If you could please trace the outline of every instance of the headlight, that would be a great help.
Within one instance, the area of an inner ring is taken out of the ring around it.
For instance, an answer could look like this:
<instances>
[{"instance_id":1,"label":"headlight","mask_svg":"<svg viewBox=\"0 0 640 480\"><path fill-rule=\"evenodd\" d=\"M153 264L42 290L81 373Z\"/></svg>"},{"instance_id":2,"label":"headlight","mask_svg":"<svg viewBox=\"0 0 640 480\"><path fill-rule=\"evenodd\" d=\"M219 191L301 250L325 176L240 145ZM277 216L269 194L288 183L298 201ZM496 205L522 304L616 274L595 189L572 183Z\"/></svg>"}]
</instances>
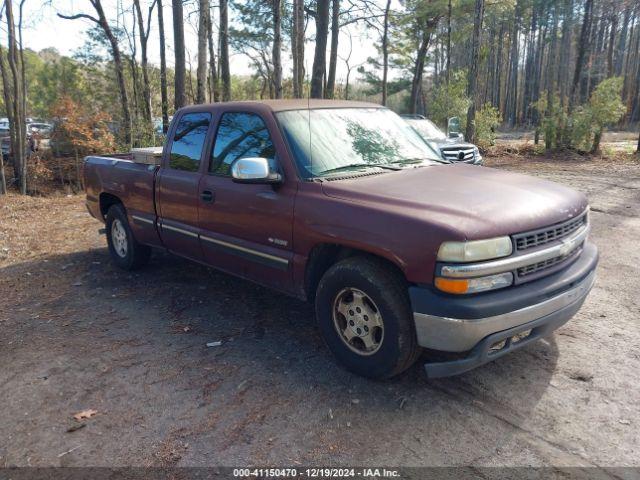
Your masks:
<instances>
[{"instance_id":1,"label":"headlight","mask_svg":"<svg viewBox=\"0 0 640 480\"><path fill-rule=\"evenodd\" d=\"M476 293L503 288L509 286L513 283L513 275L510 271L504 273L482 277L463 279L455 279L440 277L435 277L435 286L440 290L448 293L459 294L465 294Z\"/></svg>"},{"instance_id":2,"label":"headlight","mask_svg":"<svg viewBox=\"0 0 640 480\"><path fill-rule=\"evenodd\" d=\"M478 261L497 258L508 256L512 253L512 243L510 237L506 236L491 239L461 242L443 242L438 250L437 261L454 262L467 262Z\"/></svg>"}]
</instances>

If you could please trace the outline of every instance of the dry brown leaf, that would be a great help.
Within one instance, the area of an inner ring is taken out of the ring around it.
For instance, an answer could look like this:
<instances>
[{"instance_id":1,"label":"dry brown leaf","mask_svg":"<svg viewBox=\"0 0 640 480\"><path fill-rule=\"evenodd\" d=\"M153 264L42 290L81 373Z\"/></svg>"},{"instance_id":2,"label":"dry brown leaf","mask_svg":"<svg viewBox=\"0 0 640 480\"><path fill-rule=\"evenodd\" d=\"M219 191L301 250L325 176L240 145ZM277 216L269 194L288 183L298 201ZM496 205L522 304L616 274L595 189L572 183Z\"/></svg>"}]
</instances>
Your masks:
<instances>
[{"instance_id":1,"label":"dry brown leaf","mask_svg":"<svg viewBox=\"0 0 640 480\"><path fill-rule=\"evenodd\" d=\"M92 417L98 413L98 410L88 409L79 412L73 415L73 418L78 421L82 421L81 420L86 418L87 419Z\"/></svg>"}]
</instances>

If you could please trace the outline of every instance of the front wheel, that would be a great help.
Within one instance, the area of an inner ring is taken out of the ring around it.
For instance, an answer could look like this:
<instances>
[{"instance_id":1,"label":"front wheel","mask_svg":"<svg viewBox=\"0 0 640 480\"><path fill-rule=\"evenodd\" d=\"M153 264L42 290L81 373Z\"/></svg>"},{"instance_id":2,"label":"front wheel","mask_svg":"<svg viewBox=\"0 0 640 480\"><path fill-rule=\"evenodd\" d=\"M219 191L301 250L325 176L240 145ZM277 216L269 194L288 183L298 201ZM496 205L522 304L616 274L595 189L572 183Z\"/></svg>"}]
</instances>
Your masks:
<instances>
[{"instance_id":1,"label":"front wheel","mask_svg":"<svg viewBox=\"0 0 640 480\"><path fill-rule=\"evenodd\" d=\"M135 270L145 265L149 260L151 252L151 247L139 244L134 237L128 222L126 213L122 205L117 204L110 207L106 216L106 232L109 251L112 259L117 266L125 270Z\"/></svg>"},{"instance_id":2,"label":"front wheel","mask_svg":"<svg viewBox=\"0 0 640 480\"><path fill-rule=\"evenodd\" d=\"M397 375L411 366L420 355L406 283L398 272L381 261L367 257L352 257L339 262L331 267L322 278L318 286L315 303L316 313L322 335L333 354L349 370L360 375L372 378L387 378Z\"/></svg>"}]
</instances>

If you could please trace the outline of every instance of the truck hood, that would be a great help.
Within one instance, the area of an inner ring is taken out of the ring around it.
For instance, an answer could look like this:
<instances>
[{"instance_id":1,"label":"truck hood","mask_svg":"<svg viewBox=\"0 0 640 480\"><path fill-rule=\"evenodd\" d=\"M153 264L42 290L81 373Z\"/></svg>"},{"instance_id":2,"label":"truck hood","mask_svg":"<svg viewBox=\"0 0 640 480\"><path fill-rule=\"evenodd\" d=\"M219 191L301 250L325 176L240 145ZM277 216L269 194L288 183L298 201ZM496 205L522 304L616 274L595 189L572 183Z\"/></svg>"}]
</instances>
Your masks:
<instances>
[{"instance_id":1,"label":"truck hood","mask_svg":"<svg viewBox=\"0 0 640 480\"><path fill-rule=\"evenodd\" d=\"M322 182L322 189L327 196L370 206L374 215L376 210L394 210L396 214L410 216L427 224L437 224L447 229L458 232L461 238L477 239L517 233L535 229L561 222L584 211L589 204L583 194L559 184L533 177L494 169L463 164L446 164L416 168L408 168L400 171Z\"/></svg>"}]
</instances>

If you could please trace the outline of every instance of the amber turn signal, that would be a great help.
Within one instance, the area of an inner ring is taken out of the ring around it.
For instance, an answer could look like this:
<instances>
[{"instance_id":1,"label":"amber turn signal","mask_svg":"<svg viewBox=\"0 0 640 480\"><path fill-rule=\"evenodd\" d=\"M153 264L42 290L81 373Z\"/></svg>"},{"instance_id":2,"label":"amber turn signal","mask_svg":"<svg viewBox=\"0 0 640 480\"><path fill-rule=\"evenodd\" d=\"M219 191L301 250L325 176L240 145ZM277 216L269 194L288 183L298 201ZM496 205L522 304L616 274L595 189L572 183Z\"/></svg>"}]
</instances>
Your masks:
<instances>
[{"instance_id":1,"label":"amber turn signal","mask_svg":"<svg viewBox=\"0 0 640 480\"><path fill-rule=\"evenodd\" d=\"M497 274L488 276L465 279L457 279L442 277L435 277L435 286L440 290L444 292L456 294L475 293L507 287L513 284L513 274L509 272Z\"/></svg>"},{"instance_id":2,"label":"amber turn signal","mask_svg":"<svg viewBox=\"0 0 640 480\"><path fill-rule=\"evenodd\" d=\"M440 290L444 292L456 294L462 294L467 293L468 289L469 280L465 279L452 279L440 277L435 277L435 286Z\"/></svg>"}]
</instances>

